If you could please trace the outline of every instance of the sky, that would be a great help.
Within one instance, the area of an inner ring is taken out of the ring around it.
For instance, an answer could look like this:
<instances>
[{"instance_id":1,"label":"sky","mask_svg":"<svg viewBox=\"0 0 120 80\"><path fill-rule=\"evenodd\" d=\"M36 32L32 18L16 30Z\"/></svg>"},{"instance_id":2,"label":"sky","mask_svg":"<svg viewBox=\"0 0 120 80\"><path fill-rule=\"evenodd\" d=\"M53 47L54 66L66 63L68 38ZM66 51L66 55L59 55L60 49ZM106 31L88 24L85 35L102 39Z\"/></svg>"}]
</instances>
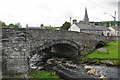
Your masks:
<instances>
[{"instance_id":1,"label":"sky","mask_svg":"<svg viewBox=\"0 0 120 80\"><path fill-rule=\"evenodd\" d=\"M24 28L28 23L28 26L33 27L38 27L42 24L44 24L46 26L51 26L49 25L56 27L62 26L62 24L66 21L70 22L70 17L71 17L73 21L73 19L77 19L77 21L83 20L85 12L85 7L87 8L89 20L92 21L111 21L114 19L110 16L113 15L114 17L114 12L117 11L117 18L118 16L118 3L120 0L0 0L0 21L2 21L6 23L7 25L11 23L15 23L20 22L20 23ZM106 13L108 14L103 14Z\"/></svg>"}]
</instances>

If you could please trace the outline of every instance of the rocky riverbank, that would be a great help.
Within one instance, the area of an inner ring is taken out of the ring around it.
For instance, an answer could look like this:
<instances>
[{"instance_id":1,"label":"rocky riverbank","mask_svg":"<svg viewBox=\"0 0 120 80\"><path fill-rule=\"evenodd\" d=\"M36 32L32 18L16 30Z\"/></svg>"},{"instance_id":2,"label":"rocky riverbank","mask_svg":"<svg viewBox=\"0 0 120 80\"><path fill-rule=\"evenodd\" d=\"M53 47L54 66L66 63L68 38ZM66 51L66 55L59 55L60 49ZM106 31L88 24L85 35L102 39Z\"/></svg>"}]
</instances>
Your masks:
<instances>
[{"instance_id":1,"label":"rocky riverbank","mask_svg":"<svg viewBox=\"0 0 120 80\"><path fill-rule=\"evenodd\" d=\"M65 78L95 78L91 76L93 75L91 75L87 74L83 66L83 65L78 66L78 65L72 62L72 60L68 60L67 58L59 58L55 56L50 58L47 58L47 55L45 54L41 56L37 54L35 55L31 58L31 65L30 63L31 67L31 68L35 68L39 70L49 70L47 71L51 70L56 71L56 72L60 77L64 79Z\"/></svg>"},{"instance_id":2,"label":"rocky riverbank","mask_svg":"<svg viewBox=\"0 0 120 80\"><path fill-rule=\"evenodd\" d=\"M118 78L118 73L119 71L117 70L120 70L118 67L112 66L100 65L96 65L92 64L94 65L81 64L77 64L73 63L73 61L66 58L59 57L53 56L52 56L48 58L48 54L43 53L43 55L37 55L39 54L34 55L31 59L31 68L35 68L39 70L49 70L47 71L51 70L56 71L56 73L61 77L59 78L66 79L71 78L88 79L88 78L93 80L94 79L99 79L114 78Z\"/></svg>"},{"instance_id":3,"label":"rocky riverbank","mask_svg":"<svg viewBox=\"0 0 120 80\"><path fill-rule=\"evenodd\" d=\"M84 64L84 68L86 69L88 74L92 75L99 78L120 78L119 74L118 76L120 69L120 68L119 68L115 66L107 66L102 64L100 65L93 65L95 64L91 65L88 65Z\"/></svg>"}]
</instances>

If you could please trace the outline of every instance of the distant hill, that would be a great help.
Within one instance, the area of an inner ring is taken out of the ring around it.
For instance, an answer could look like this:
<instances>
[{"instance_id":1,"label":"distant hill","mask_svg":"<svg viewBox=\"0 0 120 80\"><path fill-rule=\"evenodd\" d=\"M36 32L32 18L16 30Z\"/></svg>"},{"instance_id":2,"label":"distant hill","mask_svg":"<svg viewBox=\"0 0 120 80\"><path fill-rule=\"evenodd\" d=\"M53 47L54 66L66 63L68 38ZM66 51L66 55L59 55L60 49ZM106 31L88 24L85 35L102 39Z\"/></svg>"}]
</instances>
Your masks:
<instances>
[{"instance_id":1,"label":"distant hill","mask_svg":"<svg viewBox=\"0 0 120 80\"><path fill-rule=\"evenodd\" d=\"M108 28L110 23L112 27L113 26L116 24L119 26L120 26L120 21L115 21L117 22L113 21L104 21L100 22L95 22L95 25L104 26L105 23L107 26Z\"/></svg>"}]
</instances>

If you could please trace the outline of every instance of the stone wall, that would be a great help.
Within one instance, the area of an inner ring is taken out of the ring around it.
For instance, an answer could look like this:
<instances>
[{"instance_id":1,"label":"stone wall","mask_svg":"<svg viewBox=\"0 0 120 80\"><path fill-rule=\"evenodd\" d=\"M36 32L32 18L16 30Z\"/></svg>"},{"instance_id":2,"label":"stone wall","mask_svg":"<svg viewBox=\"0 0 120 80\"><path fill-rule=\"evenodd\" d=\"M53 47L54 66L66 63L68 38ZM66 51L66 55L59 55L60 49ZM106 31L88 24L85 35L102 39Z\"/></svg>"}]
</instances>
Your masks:
<instances>
[{"instance_id":1,"label":"stone wall","mask_svg":"<svg viewBox=\"0 0 120 80\"><path fill-rule=\"evenodd\" d=\"M39 53L42 50L53 45L60 44L60 43L67 44L68 44L74 47L75 49L72 51L77 50L78 50L78 53L71 54L74 55L82 55L87 54L93 52L96 46L99 42L102 42L107 43L108 41L108 39L106 37L98 35L75 32L71 32L62 30L59 31L55 30L48 30L29 28L21 28L13 29L5 28L3 29L2 30L2 51L3 69L2 69L4 74L9 73L22 73L26 74L30 67L29 64L29 60L32 55L35 54ZM72 56L70 54L64 53L68 56Z\"/></svg>"}]
</instances>

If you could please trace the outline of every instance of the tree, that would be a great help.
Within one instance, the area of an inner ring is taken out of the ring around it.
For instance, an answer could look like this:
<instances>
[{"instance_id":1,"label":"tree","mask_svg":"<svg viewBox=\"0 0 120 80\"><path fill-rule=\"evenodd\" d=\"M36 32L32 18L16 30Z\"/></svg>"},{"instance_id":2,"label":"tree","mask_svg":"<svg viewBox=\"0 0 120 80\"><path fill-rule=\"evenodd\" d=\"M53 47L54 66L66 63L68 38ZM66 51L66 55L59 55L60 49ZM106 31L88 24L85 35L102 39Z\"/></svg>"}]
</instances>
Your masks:
<instances>
[{"instance_id":1,"label":"tree","mask_svg":"<svg viewBox=\"0 0 120 80\"><path fill-rule=\"evenodd\" d=\"M7 26L10 28L14 28L14 24L11 23Z\"/></svg>"},{"instance_id":2,"label":"tree","mask_svg":"<svg viewBox=\"0 0 120 80\"><path fill-rule=\"evenodd\" d=\"M41 29L44 29L44 24L42 24L40 25Z\"/></svg>"},{"instance_id":3,"label":"tree","mask_svg":"<svg viewBox=\"0 0 120 80\"><path fill-rule=\"evenodd\" d=\"M18 22L19 23L15 23L15 28L21 28L22 27L20 23Z\"/></svg>"},{"instance_id":4,"label":"tree","mask_svg":"<svg viewBox=\"0 0 120 80\"><path fill-rule=\"evenodd\" d=\"M66 22L62 25L61 29L64 30L68 30L70 27L70 22Z\"/></svg>"},{"instance_id":5,"label":"tree","mask_svg":"<svg viewBox=\"0 0 120 80\"><path fill-rule=\"evenodd\" d=\"M11 23L11 24L8 25L9 28L21 28L22 27L20 23L18 22L19 23L15 23L15 25Z\"/></svg>"},{"instance_id":6,"label":"tree","mask_svg":"<svg viewBox=\"0 0 120 80\"><path fill-rule=\"evenodd\" d=\"M18 22L19 23L15 23L14 28L21 28L22 27L20 23Z\"/></svg>"},{"instance_id":7,"label":"tree","mask_svg":"<svg viewBox=\"0 0 120 80\"><path fill-rule=\"evenodd\" d=\"M15 24L11 23L8 25L5 24L5 22L0 21L0 27L7 28L21 28L22 27L20 23L19 22L14 25Z\"/></svg>"},{"instance_id":8,"label":"tree","mask_svg":"<svg viewBox=\"0 0 120 80\"><path fill-rule=\"evenodd\" d=\"M0 27L5 27L6 26L5 22L0 21Z\"/></svg>"},{"instance_id":9,"label":"tree","mask_svg":"<svg viewBox=\"0 0 120 80\"><path fill-rule=\"evenodd\" d=\"M99 23L97 22L95 22L95 25L99 25Z\"/></svg>"}]
</instances>

